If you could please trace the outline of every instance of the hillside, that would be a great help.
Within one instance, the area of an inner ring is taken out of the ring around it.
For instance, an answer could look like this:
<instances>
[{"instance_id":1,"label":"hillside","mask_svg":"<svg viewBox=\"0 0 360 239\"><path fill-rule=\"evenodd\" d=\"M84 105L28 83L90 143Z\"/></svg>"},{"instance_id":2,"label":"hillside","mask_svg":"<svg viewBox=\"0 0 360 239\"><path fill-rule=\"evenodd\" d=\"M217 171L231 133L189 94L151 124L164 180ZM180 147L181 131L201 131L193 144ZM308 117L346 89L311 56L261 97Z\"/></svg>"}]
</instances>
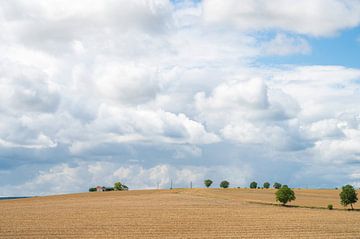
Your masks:
<instances>
[{"instance_id":1,"label":"hillside","mask_svg":"<svg viewBox=\"0 0 360 239\"><path fill-rule=\"evenodd\" d=\"M281 207L256 203L274 203L274 190L226 189L176 189L174 190L146 190L114 192L85 193L0 201L0 238L7 238L106 238L239 238L243 237L252 238L256 237L277 238L327 238L331 237L342 238L357 238L360 234L360 212L356 211L314 209L304 208ZM295 191L298 199L292 204L302 206L325 207L331 203L337 208L342 208L338 203L338 190L310 190L300 189Z\"/></svg>"}]
</instances>

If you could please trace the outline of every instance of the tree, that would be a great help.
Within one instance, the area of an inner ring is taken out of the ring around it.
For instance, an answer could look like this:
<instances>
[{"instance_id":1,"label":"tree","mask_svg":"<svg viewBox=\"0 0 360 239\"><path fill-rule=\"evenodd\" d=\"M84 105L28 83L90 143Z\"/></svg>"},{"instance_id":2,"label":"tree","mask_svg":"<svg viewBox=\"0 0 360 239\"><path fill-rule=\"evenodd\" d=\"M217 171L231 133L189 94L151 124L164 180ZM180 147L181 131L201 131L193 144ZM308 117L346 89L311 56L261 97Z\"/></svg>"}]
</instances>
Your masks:
<instances>
[{"instance_id":1,"label":"tree","mask_svg":"<svg viewBox=\"0 0 360 239\"><path fill-rule=\"evenodd\" d=\"M270 183L269 182L265 182L263 185L264 188L268 189L270 187Z\"/></svg>"},{"instance_id":2,"label":"tree","mask_svg":"<svg viewBox=\"0 0 360 239\"><path fill-rule=\"evenodd\" d=\"M221 182L220 185L221 188L228 188L230 183L227 181L225 180Z\"/></svg>"},{"instance_id":3,"label":"tree","mask_svg":"<svg viewBox=\"0 0 360 239\"><path fill-rule=\"evenodd\" d=\"M256 189L257 187L257 182L254 181L250 183L250 188L252 189Z\"/></svg>"},{"instance_id":4,"label":"tree","mask_svg":"<svg viewBox=\"0 0 360 239\"><path fill-rule=\"evenodd\" d=\"M341 200L341 204L344 206L346 206L350 204L352 211L353 209L353 204L357 202L358 198L357 199L357 194L353 186L351 185L346 185L342 187L342 190L339 195Z\"/></svg>"},{"instance_id":5,"label":"tree","mask_svg":"<svg viewBox=\"0 0 360 239\"><path fill-rule=\"evenodd\" d=\"M123 190L123 184L120 182L115 182L114 185L114 190L121 191L119 190Z\"/></svg>"},{"instance_id":6,"label":"tree","mask_svg":"<svg viewBox=\"0 0 360 239\"><path fill-rule=\"evenodd\" d=\"M204 183L207 188L208 188L212 185L213 181L209 179L206 179L205 181L204 179Z\"/></svg>"},{"instance_id":7,"label":"tree","mask_svg":"<svg viewBox=\"0 0 360 239\"><path fill-rule=\"evenodd\" d=\"M280 189L282 186L280 183L276 182L273 184L273 187L276 189Z\"/></svg>"},{"instance_id":8,"label":"tree","mask_svg":"<svg viewBox=\"0 0 360 239\"><path fill-rule=\"evenodd\" d=\"M98 190L94 187L90 187L92 188L89 188L89 192L96 192Z\"/></svg>"},{"instance_id":9,"label":"tree","mask_svg":"<svg viewBox=\"0 0 360 239\"><path fill-rule=\"evenodd\" d=\"M278 189L276 193L275 192L276 197L276 201L278 201L282 203L284 205L288 202L290 202L296 199L294 191L285 185Z\"/></svg>"}]
</instances>

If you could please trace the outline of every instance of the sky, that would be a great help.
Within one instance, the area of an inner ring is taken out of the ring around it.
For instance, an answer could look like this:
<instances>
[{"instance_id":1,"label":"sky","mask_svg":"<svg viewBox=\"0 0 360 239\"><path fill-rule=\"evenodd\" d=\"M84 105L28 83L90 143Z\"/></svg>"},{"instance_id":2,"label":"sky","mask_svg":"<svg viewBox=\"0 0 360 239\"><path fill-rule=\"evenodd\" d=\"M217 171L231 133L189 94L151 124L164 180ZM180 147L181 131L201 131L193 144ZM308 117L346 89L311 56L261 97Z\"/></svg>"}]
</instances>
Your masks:
<instances>
[{"instance_id":1,"label":"sky","mask_svg":"<svg viewBox=\"0 0 360 239\"><path fill-rule=\"evenodd\" d=\"M348 183L360 187L360 2L356 0L306 0L302 1L280 0L213 0L191 1L143 0L76 0L2 0L0 7L0 196L38 195L83 192L96 185L112 186L115 181L120 181L133 189L169 188L172 180L174 187L203 187L203 179L212 179L216 188L222 180L228 180L231 187L246 187L252 181L285 183L292 187L317 188L334 188Z\"/></svg>"}]
</instances>

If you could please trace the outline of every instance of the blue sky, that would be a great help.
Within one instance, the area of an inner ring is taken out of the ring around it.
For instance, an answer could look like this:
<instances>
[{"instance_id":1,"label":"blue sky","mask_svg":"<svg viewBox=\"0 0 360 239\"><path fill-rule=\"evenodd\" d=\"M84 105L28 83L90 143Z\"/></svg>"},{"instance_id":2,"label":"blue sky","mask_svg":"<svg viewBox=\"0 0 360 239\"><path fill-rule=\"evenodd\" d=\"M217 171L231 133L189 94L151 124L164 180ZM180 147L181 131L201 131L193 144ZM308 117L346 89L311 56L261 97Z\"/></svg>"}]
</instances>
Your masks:
<instances>
[{"instance_id":1,"label":"blue sky","mask_svg":"<svg viewBox=\"0 0 360 239\"><path fill-rule=\"evenodd\" d=\"M320 38L308 37L306 38L310 45L312 49L311 53L302 55L295 55L275 57L268 57L260 58L259 61L262 64L285 64L308 65L340 65L348 67L359 68L360 66L360 61L358 60L360 53L360 43L359 39L360 33L360 27L356 27L351 29L347 29L339 33L329 37L318 37Z\"/></svg>"},{"instance_id":2,"label":"blue sky","mask_svg":"<svg viewBox=\"0 0 360 239\"><path fill-rule=\"evenodd\" d=\"M220 0L186 1L151 0L142 1L108 0L93 2L89 0L52 2L41 0L27 1L16 0L0 2L0 52L0 192L0 196L41 195L87 191L89 187L100 185L110 186L116 181L121 181L132 189L169 188L171 180L176 187L186 187L192 182L195 187L202 187L204 179L211 178L216 186L223 180L229 180L231 187L244 186L255 180L259 183L277 181L295 187L334 188L348 183L360 187L360 60L360 5L358 1L346 0L308 0L295 2L288 0Z\"/></svg>"}]
</instances>

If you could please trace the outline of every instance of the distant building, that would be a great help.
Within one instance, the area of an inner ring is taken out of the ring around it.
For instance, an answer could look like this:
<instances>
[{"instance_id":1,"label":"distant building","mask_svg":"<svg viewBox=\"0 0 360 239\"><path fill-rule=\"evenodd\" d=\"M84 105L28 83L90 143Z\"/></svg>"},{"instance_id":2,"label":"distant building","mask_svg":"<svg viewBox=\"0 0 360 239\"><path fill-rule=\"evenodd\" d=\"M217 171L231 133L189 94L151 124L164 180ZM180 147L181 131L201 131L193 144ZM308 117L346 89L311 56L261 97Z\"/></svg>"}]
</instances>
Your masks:
<instances>
[{"instance_id":1,"label":"distant building","mask_svg":"<svg viewBox=\"0 0 360 239\"><path fill-rule=\"evenodd\" d=\"M96 189L97 192L102 192L106 190L106 187L102 186L97 186Z\"/></svg>"}]
</instances>

